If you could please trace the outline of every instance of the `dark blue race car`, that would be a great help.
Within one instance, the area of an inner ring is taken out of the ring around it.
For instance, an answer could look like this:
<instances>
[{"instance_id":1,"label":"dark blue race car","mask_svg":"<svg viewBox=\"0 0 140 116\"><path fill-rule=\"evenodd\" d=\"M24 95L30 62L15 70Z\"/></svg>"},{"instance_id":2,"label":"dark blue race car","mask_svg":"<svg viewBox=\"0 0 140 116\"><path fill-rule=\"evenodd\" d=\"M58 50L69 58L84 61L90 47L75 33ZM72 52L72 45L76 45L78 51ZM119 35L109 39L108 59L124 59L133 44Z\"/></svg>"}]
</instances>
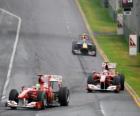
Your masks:
<instances>
[{"instance_id":1,"label":"dark blue race car","mask_svg":"<svg viewBox=\"0 0 140 116\"><path fill-rule=\"evenodd\" d=\"M85 55L97 56L96 55L96 47L94 43L89 39L87 35L81 35L80 38L81 39L77 41L73 41L72 44L72 52L75 56L75 54L80 55L80 54Z\"/></svg>"}]
</instances>

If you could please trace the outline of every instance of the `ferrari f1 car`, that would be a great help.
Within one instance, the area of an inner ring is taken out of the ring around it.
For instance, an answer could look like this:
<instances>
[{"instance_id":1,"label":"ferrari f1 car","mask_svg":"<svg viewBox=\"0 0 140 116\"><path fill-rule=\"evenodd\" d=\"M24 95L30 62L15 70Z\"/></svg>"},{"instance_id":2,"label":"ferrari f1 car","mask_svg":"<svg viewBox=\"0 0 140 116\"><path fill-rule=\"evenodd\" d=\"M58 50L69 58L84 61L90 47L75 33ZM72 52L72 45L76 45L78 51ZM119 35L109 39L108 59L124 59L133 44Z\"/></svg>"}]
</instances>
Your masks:
<instances>
[{"instance_id":1,"label":"ferrari f1 car","mask_svg":"<svg viewBox=\"0 0 140 116\"><path fill-rule=\"evenodd\" d=\"M81 55L79 54L85 55L96 56L96 47L93 43L89 38L87 34L84 34L80 36L80 40L76 41L73 41L72 44L72 52L75 56L75 54L79 55L77 54Z\"/></svg>"},{"instance_id":2,"label":"ferrari f1 car","mask_svg":"<svg viewBox=\"0 0 140 116\"><path fill-rule=\"evenodd\" d=\"M69 91L67 87L62 87L62 76L56 75L38 75L39 77L38 81L40 82L37 85L30 88L28 88L22 87L21 91L19 93L16 89L12 89L9 94L9 100L7 102L7 106L11 108L11 109L15 109L19 107L22 108L28 108L43 109L47 106L51 106L55 104L55 105L57 104L61 106L68 106L69 102Z\"/></svg>"},{"instance_id":3,"label":"ferrari f1 car","mask_svg":"<svg viewBox=\"0 0 140 116\"><path fill-rule=\"evenodd\" d=\"M103 70L102 72L94 72L88 76L87 83L87 90L88 92L97 91L113 91L117 93L121 92L120 91L120 90L124 90L124 84L125 78L123 74L116 73L115 68L116 70L116 63L111 63L105 62L102 64Z\"/></svg>"}]
</instances>

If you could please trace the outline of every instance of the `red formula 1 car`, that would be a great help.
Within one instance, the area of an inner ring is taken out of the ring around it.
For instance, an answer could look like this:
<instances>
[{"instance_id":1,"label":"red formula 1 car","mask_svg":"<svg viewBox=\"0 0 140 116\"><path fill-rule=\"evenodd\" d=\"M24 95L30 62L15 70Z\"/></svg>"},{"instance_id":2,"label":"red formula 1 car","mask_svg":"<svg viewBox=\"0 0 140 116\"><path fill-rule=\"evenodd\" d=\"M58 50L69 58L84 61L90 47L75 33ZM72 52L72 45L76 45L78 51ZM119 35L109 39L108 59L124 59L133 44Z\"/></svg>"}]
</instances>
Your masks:
<instances>
[{"instance_id":1,"label":"red formula 1 car","mask_svg":"<svg viewBox=\"0 0 140 116\"><path fill-rule=\"evenodd\" d=\"M62 87L62 76L56 75L37 75L39 76L39 80L38 78L39 83L34 86L30 88L28 88L22 87L22 89L20 93L15 89L12 89L9 94L9 100L7 102L7 106L13 108L11 109L15 109L19 107L28 108L44 109L47 106L51 106L55 104L55 105L57 104L63 106L68 106L69 102L69 91L67 87Z\"/></svg>"},{"instance_id":2,"label":"red formula 1 car","mask_svg":"<svg viewBox=\"0 0 140 116\"><path fill-rule=\"evenodd\" d=\"M120 91L120 90L124 90L124 83L125 79L123 74L120 74L116 73L115 68L116 70L116 63L111 63L105 62L102 64L103 70L102 72L94 72L90 75L89 76L87 80L87 91L90 92L98 90L99 91L113 91L117 93L121 92Z\"/></svg>"}]
</instances>

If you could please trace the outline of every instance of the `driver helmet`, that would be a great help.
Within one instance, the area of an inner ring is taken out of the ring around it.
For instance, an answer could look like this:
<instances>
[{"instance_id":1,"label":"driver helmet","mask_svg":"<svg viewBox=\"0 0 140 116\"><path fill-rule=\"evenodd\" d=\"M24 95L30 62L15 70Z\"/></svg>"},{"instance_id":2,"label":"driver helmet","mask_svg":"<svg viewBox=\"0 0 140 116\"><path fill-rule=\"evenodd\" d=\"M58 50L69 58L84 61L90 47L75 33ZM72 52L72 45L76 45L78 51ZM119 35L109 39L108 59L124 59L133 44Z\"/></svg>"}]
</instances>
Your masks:
<instances>
[{"instance_id":1,"label":"driver helmet","mask_svg":"<svg viewBox=\"0 0 140 116\"><path fill-rule=\"evenodd\" d=\"M81 34L83 35L83 39L86 39L87 34L85 33Z\"/></svg>"},{"instance_id":2,"label":"driver helmet","mask_svg":"<svg viewBox=\"0 0 140 116\"><path fill-rule=\"evenodd\" d=\"M86 39L87 34L86 33L82 33L81 35L81 39Z\"/></svg>"}]
</instances>

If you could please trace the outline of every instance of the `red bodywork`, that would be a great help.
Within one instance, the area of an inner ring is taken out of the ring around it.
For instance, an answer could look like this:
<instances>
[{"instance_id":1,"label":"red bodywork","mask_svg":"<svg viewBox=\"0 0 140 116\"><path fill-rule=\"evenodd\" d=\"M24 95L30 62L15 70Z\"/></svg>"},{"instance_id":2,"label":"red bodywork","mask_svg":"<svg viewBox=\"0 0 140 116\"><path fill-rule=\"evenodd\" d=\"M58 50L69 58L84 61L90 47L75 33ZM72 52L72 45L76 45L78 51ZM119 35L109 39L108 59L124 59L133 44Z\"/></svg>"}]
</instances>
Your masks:
<instances>
[{"instance_id":1,"label":"red bodywork","mask_svg":"<svg viewBox=\"0 0 140 116\"><path fill-rule=\"evenodd\" d=\"M93 80L97 83L96 84L103 82L104 83L106 83L109 87L110 83L111 85L114 77L114 74L110 74L112 73L108 71L100 73L96 72L93 72L92 76ZM106 77L103 79L102 78L101 80L102 76Z\"/></svg>"},{"instance_id":2,"label":"red bodywork","mask_svg":"<svg viewBox=\"0 0 140 116\"><path fill-rule=\"evenodd\" d=\"M42 105L44 105L43 101L44 102L45 100L45 105L46 104L49 105L53 103L53 102L57 100L57 96L55 92L54 91L53 86L54 82L57 86L58 91L59 89L62 85L62 79L60 75L58 78L58 75L38 75L40 79L40 76L43 80L43 83L39 83L39 88L38 88L34 86L30 88L23 87L21 88L21 92L19 93L17 97L18 101L22 101L22 105L18 105L20 104L16 102L12 102L12 100L10 100L6 103L8 103L8 106L13 107L29 107L38 109L42 108ZM42 93L44 93L42 94L46 97L41 101L38 99L42 99L39 94ZM26 103L23 102L27 101L26 102ZM38 98L39 97L41 98Z\"/></svg>"},{"instance_id":3,"label":"red bodywork","mask_svg":"<svg viewBox=\"0 0 140 116\"><path fill-rule=\"evenodd\" d=\"M51 75L49 76L48 74L47 76L43 76L45 83L40 84L40 88L39 89L35 89L37 88L33 86L32 88L22 88L22 90L19 95L18 98L21 99L31 99L36 100L38 95L39 91L41 91L45 93L47 97L47 101L48 103L52 103L52 102L54 99L54 95L53 90L51 84L52 81L49 79L51 79ZM60 87L60 83L58 81L58 87ZM46 84L47 82L47 86Z\"/></svg>"},{"instance_id":4,"label":"red bodywork","mask_svg":"<svg viewBox=\"0 0 140 116\"><path fill-rule=\"evenodd\" d=\"M100 91L100 90L102 91L107 90L105 91L110 91L119 92L121 88L122 91L124 87L124 77L120 74L116 73L116 63L111 63L105 62L101 64L103 65L102 66L103 70L100 72L93 72L92 74L88 76L87 83L87 88L88 92L90 92L96 90Z\"/></svg>"}]
</instances>

